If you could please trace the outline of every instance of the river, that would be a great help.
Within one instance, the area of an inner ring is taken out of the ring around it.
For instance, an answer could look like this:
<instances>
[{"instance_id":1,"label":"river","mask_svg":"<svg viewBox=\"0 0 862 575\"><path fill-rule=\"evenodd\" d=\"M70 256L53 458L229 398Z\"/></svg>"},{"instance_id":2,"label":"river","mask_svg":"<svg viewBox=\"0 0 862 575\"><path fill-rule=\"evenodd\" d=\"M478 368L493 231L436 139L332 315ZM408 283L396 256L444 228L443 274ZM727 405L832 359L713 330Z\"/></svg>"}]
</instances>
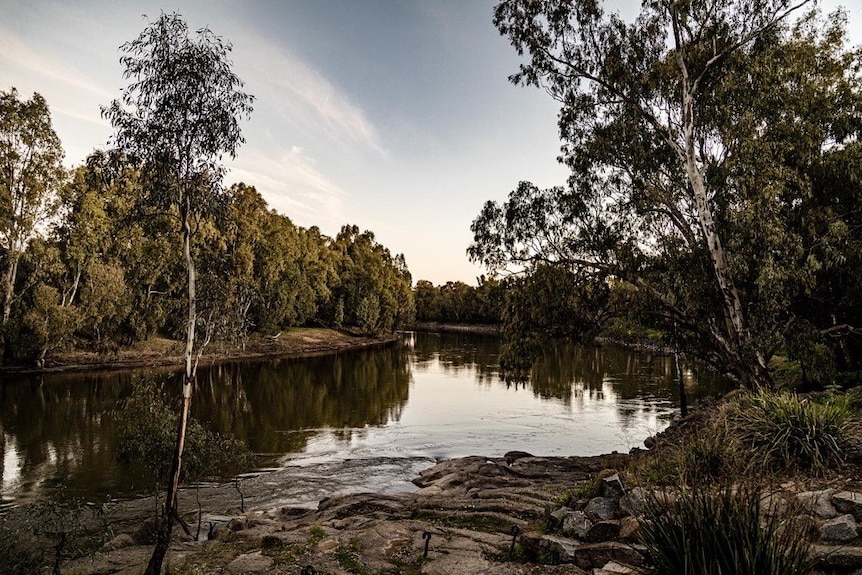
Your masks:
<instances>
[{"instance_id":1,"label":"river","mask_svg":"<svg viewBox=\"0 0 862 575\"><path fill-rule=\"evenodd\" d=\"M589 455L628 450L665 427L680 405L672 359L610 346L591 348L562 343L551 345L523 385L506 384L499 376L499 340L491 335L404 333L401 344L315 357L237 362L201 368L192 413L218 431L229 432L242 439L266 461L267 472L261 476L272 488L274 502L310 505L330 493L365 490L396 491L410 489L409 478L438 460L468 455L499 456L513 449L540 455ZM62 488L66 495L90 499L125 498L153 491L143 474L116 463L116 429L111 412L141 378L180 388L176 371L138 371L8 377L0 382L0 429L2 506L14 506ZM727 389L719 379L696 376L687 368L682 375L690 401Z\"/></svg>"}]
</instances>

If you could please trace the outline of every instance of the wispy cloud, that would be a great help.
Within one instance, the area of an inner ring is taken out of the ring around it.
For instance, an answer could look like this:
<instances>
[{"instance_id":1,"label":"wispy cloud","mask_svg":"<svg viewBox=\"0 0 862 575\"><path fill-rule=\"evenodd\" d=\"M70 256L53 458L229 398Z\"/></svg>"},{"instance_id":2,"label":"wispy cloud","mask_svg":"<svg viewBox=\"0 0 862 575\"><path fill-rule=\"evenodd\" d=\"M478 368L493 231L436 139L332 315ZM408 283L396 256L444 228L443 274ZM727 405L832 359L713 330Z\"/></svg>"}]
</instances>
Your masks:
<instances>
[{"instance_id":1,"label":"wispy cloud","mask_svg":"<svg viewBox=\"0 0 862 575\"><path fill-rule=\"evenodd\" d=\"M345 221L342 206L345 192L317 169L315 160L299 147L295 147L277 152L268 149L265 154L255 149L245 149L242 155L229 166L231 170L226 179L228 183L243 182L257 187L272 208L288 216L298 224L305 226L316 225L329 234Z\"/></svg>"},{"instance_id":2,"label":"wispy cloud","mask_svg":"<svg viewBox=\"0 0 862 575\"><path fill-rule=\"evenodd\" d=\"M241 37L233 37L236 50L237 64L250 72L247 79L250 90L258 96L257 107L266 108L265 115L278 117L287 124L313 137L323 137L346 149L388 157L388 152L380 141L379 133L360 106L353 102L349 96L341 91L322 74L286 49L265 41L254 34L245 32Z\"/></svg>"}]
</instances>

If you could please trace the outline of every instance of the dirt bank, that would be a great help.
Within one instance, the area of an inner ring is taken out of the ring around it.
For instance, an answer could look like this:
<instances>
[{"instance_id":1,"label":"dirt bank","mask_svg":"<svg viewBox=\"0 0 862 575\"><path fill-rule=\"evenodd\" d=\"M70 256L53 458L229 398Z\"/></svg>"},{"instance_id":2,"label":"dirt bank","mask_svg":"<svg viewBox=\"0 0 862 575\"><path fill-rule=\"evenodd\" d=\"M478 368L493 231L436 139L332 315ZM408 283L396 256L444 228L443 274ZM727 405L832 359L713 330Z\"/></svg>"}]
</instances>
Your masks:
<instances>
[{"instance_id":1,"label":"dirt bank","mask_svg":"<svg viewBox=\"0 0 862 575\"><path fill-rule=\"evenodd\" d=\"M241 346L224 343L209 344L201 358L200 365L211 365L231 361L272 357L298 356L322 354L387 344L397 341L399 336L395 334L372 337L356 335L346 332L323 328L292 328L281 333L268 336L254 334ZM0 374L26 373L42 373L98 370L119 370L155 367L182 366L184 342L160 338L151 338L132 346L109 353L78 350L55 353L47 359L44 366L29 365L0 367Z\"/></svg>"}]
</instances>

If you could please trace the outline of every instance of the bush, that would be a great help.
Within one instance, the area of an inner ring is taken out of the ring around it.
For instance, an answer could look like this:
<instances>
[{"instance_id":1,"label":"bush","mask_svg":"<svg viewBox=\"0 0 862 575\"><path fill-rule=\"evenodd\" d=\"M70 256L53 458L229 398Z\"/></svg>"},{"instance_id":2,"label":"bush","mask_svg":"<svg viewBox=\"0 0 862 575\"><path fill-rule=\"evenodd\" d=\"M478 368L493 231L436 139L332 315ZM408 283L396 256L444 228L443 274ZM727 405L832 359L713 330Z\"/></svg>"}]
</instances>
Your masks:
<instances>
[{"instance_id":1,"label":"bush","mask_svg":"<svg viewBox=\"0 0 862 575\"><path fill-rule=\"evenodd\" d=\"M830 398L821 403L800 400L795 394L760 392L740 395L727 404L724 414L734 439L744 448L752 450L752 461L761 461L771 467L809 470L818 473L823 473L830 467L842 462L855 444L854 423L854 411L846 401Z\"/></svg>"},{"instance_id":2,"label":"bush","mask_svg":"<svg viewBox=\"0 0 862 575\"><path fill-rule=\"evenodd\" d=\"M761 521L761 496L756 488L749 486L736 489L726 487L716 490L685 490L673 496L655 496L647 502L646 510L641 527L641 536L652 571L656 575L696 574L701 575L723 575L748 573L760 575L794 575L808 574L813 567L804 533L800 525L771 516Z\"/></svg>"},{"instance_id":3,"label":"bush","mask_svg":"<svg viewBox=\"0 0 862 575\"><path fill-rule=\"evenodd\" d=\"M120 404L114 415L119 431L118 459L123 463L132 463L141 465L149 471L157 482L165 482L169 473L175 447L179 413L165 401L163 387L153 382L142 381L135 385L131 395ZM245 443L233 437L208 430L191 416L188 421L183 458L183 477L187 479L199 479L207 477L231 477L248 466L252 457Z\"/></svg>"}]
</instances>

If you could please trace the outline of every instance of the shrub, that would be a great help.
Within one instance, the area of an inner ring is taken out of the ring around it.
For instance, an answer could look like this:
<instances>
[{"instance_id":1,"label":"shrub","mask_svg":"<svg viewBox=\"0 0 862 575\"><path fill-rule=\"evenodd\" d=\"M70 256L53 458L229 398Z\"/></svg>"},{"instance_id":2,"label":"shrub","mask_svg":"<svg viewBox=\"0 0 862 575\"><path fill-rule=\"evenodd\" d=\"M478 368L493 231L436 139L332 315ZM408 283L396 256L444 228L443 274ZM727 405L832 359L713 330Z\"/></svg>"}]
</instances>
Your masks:
<instances>
[{"instance_id":1,"label":"shrub","mask_svg":"<svg viewBox=\"0 0 862 575\"><path fill-rule=\"evenodd\" d=\"M794 575L808 574L813 567L803 529L792 520L785 521L774 515L761 520L761 496L756 488L749 486L736 489L726 487L716 490L683 490L674 497L658 495L648 500L641 528L641 537L646 549L646 554L654 575L723 575L748 573L760 575Z\"/></svg>"},{"instance_id":2,"label":"shrub","mask_svg":"<svg viewBox=\"0 0 862 575\"><path fill-rule=\"evenodd\" d=\"M752 461L761 461L774 468L796 468L821 473L844 460L854 443L854 412L848 402L828 399L821 403L800 400L795 394L760 391L755 393L740 395L727 404L724 415L735 440L743 447L753 451Z\"/></svg>"},{"instance_id":3,"label":"shrub","mask_svg":"<svg viewBox=\"0 0 862 575\"><path fill-rule=\"evenodd\" d=\"M135 385L131 395L121 402L114 414L118 427L119 436L118 459L123 463L134 463L146 468L157 482L164 482L168 476L174 452L178 422L178 413L165 401L162 386L152 382L142 381ZM233 437L208 430L198 421L190 417L187 429L183 459L183 476L187 479L200 479L206 477L230 477L243 470L250 462L252 456L243 442Z\"/></svg>"}]
</instances>

